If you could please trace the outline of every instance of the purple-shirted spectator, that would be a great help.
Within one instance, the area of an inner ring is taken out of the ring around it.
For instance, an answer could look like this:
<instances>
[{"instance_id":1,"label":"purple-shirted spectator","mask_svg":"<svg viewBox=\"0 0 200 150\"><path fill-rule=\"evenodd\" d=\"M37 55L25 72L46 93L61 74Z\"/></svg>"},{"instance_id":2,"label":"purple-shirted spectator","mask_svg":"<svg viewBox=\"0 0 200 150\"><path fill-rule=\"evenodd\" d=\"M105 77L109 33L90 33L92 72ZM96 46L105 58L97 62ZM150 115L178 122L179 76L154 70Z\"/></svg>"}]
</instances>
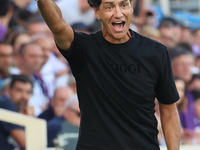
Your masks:
<instances>
[{"instance_id":1,"label":"purple-shirted spectator","mask_svg":"<svg viewBox=\"0 0 200 150\"><path fill-rule=\"evenodd\" d=\"M0 21L1 19L0 24L0 41L3 41L8 30L8 25L13 13L13 11L9 6L9 0L0 0Z\"/></svg>"}]
</instances>

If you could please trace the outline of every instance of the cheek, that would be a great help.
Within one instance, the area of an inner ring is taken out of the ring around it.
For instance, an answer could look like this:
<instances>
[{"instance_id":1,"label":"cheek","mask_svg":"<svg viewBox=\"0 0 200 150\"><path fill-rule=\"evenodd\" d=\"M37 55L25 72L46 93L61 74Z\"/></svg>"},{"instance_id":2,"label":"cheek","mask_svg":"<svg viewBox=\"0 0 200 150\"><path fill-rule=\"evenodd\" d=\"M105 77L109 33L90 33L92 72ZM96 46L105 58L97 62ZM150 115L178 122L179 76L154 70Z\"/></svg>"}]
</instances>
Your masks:
<instances>
[{"instance_id":1,"label":"cheek","mask_svg":"<svg viewBox=\"0 0 200 150\"><path fill-rule=\"evenodd\" d=\"M16 101L16 102L19 101L20 97L21 99L21 93L19 92L14 92L10 95L14 98L12 99Z\"/></svg>"},{"instance_id":2,"label":"cheek","mask_svg":"<svg viewBox=\"0 0 200 150\"><path fill-rule=\"evenodd\" d=\"M0 66L3 66L4 62L2 58L0 58Z\"/></svg>"},{"instance_id":3,"label":"cheek","mask_svg":"<svg viewBox=\"0 0 200 150\"><path fill-rule=\"evenodd\" d=\"M24 63L25 61L25 64L32 64L33 63L33 59L31 57L26 59L25 59Z\"/></svg>"},{"instance_id":4,"label":"cheek","mask_svg":"<svg viewBox=\"0 0 200 150\"><path fill-rule=\"evenodd\" d=\"M184 96L184 91L179 91L180 98L181 100Z\"/></svg>"},{"instance_id":5,"label":"cheek","mask_svg":"<svg viewBox=\"0 0 200 150\"><path fill-rule=\"evenodd\" d=\"M195 104L195 108L196 114L197 116L195 117L200 117L200 103L199 102Z\"/></svg>"}]
</instances>

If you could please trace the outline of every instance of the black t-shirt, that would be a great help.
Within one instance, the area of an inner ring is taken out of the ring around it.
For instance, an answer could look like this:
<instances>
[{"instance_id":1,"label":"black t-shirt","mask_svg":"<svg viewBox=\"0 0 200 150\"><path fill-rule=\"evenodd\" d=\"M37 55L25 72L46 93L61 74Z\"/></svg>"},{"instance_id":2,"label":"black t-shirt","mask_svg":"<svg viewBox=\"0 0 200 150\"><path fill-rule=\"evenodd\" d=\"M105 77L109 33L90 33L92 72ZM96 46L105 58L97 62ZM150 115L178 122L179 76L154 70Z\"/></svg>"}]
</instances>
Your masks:
<instances>
[{"instance_id":1,"label":"black t-shirt","mask_svg":"<svg viewBox=\"0 0 200 150\"><path fill-rule=\"evenodd\" d=\"M77 150L158 150L159 146L157 138L157 121L154 115L154 105L155 96L162 104L170 104L176 102L179 98L173 79L172 71L170 61L166 47L159 43L142 36L132 31L132 38L124 44L113 44L104 39L100 30L99 32L89 35L75 32L74 40L69 51L60 50L60 51L68 61L71 67L72 72L75 77L77 84L77 89L81 112L81 120L79 140L77 146Z\"/></svg>"},{"instance_id":2,"label":"black t-shirt","mask_svg":"<svg viewBox=\"0 0 200 150\"><path fill-rule=\"evenodd\" d=\"M19 129L23 130L23 127L13 124L12 124L5 122L0 121L0 150L12 150L17 147L18 147L17 143L11 138L10 133L11 131L15 129ZM12 111L17 112L17 108L7 96L2 96L4 97L0 97L0 108L1 108Z\"/></svg>"}]
</instances>

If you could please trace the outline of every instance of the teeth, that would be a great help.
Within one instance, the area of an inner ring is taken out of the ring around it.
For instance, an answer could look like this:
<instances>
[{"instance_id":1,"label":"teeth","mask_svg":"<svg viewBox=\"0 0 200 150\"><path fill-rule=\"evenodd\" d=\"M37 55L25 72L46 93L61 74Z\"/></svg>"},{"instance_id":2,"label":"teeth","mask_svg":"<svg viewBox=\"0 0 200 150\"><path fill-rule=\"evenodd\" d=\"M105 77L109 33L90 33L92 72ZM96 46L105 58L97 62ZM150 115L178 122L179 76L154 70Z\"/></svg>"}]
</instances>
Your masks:
<instances>
[{"instance_id":1,"label":"teeth","mask_svg":"<svg viewBox=\"0 0 200 150\"><path fill-rule=\"evenodd\" d=\"M117 21L119 22L114 22L117 23L122 23L122 21Z\"/></svg>"}]
</instances>

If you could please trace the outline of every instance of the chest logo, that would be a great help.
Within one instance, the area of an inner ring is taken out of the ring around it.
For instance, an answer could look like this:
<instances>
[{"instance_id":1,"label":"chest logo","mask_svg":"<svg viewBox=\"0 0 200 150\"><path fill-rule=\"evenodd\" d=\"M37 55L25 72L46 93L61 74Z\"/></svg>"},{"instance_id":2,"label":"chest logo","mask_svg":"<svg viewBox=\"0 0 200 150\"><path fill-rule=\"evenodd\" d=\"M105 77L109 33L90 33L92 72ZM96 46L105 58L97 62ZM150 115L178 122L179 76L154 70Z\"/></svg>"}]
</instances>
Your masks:
<instances>
[{"instance_id":1,"label":"chest logo","mask_svg":"<svg viewBox=\"0 0 200 150\"><path fill-rule=\"evenodd\" d=\"M132 64L126 65L128 64L121 64L113 63L109 65L111 66L109 67L111 67L113 71L117 72L126 73L128 72L133 74L136 73L141 73L141 69L139 68L141 68L140 64L135 63L137 64Z\"/></svg>"}]
</instances>

